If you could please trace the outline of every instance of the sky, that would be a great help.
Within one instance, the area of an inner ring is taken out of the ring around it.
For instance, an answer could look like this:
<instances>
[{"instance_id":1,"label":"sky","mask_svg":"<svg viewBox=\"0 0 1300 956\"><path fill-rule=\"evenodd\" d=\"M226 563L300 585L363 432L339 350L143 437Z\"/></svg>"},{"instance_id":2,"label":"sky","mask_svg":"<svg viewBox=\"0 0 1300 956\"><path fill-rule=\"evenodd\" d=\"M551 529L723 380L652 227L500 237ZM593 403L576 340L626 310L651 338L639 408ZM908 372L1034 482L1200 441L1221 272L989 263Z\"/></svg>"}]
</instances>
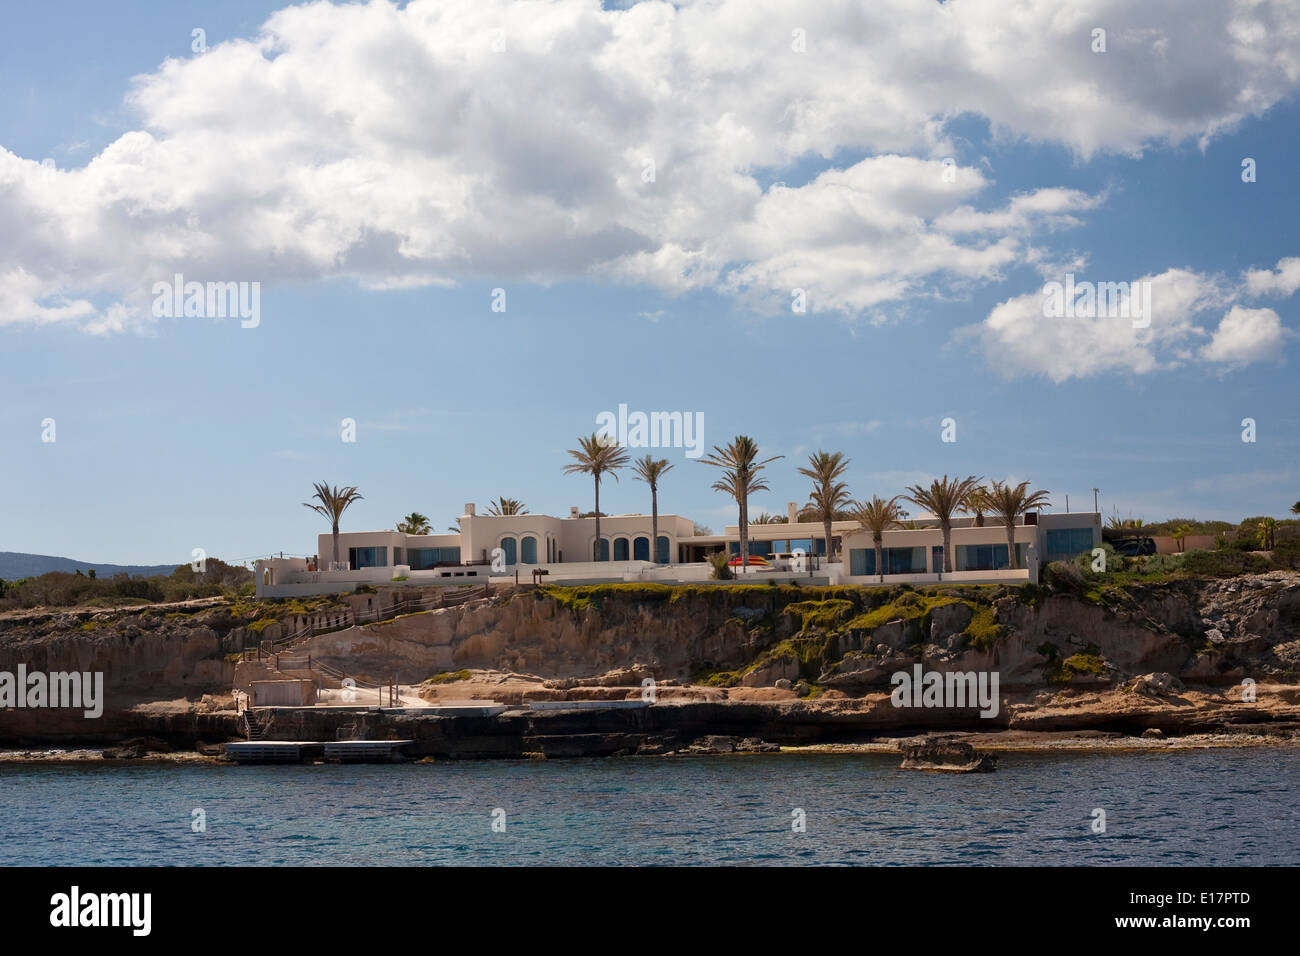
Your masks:
<instances>
[{"instance_id":1,"label":"sky","mask_svg":"<svg viewBox=\"0 0 1300 956\"><path fill-rule=\"evenodd\" d=\"M807 499L809 482L795 470L819 449L845 453L853 497L890 496L944 474L1029 482L1050 492L1054 511L1089 509L1148 520L1285 515L1300 495L1300 411L1294 361L1300 281L1300 2L1152 3L983 0L788 3L765 0L672 4L479 0L286 6L248 0L100 3L53 0L0 10L0 549L121 563L187 563L195 547L229 561L312 552L325 521L302 506L317 480L361 489L343 530L387 529L415 509L446 529L470 502L520 498L534 514L592 509L591 479L562 470L605 411L677 411L701 416L706 447L750 434L772 461L751 513ZM659 506L721 531L736 505L709 487L717 474L682 448L628 449L670 459ZM184 282L258 284L256 321L168 309L159 288ZM1132 283L1131 310L1050 309L1048 288L1076 283ZM601 487L605 513L649 512L649 489L627 473Z\"/></svg>"}]
</instances>

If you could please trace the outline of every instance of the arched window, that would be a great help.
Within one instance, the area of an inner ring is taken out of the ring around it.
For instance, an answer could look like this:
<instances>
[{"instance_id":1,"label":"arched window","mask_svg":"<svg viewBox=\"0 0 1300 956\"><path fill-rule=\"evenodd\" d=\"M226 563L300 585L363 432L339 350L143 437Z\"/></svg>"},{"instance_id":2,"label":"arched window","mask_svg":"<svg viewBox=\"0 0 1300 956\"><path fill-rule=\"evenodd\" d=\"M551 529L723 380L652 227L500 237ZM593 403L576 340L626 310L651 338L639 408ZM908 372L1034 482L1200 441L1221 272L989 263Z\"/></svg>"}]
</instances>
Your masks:
<instances>
[{"instance_id":1,"label":"arched window","mask_svg":"<svg viewBox=\"0 0 1300 956\"><path fill-rule=\"evenodd\" d=\"M537 564L537 539L533 536L529 535L522 538L520 542L520 561L524 564Z\"/></svg>"},{"instance_id":2,"label":"arched window","mask_svg":"<svg viewBox=\"0 0 1300 956\"><path fill-rule=\"evenodd\" d=\"M595 552L597 556L596 560L601 561L609 561L609 540L602 538L595 546Z\"/></svg>"},{"instance_id":3,"label":"arched window","mask_svg":"<svg viewBox=\"0 0 1300 956\"><path fill-rule=\"evenodd\" d=\"M512 537L504 537L501 542L500 546L504 552L506 566L515 565L517 562L517 549L516 539Z\"/></svg>"},{"instance_id":4,"label":"arched window","mask_svg":"<svg viewBox=\"0 0 1300 956\"><path fill-rule=\"evenodd\" d=\"M660 535L657 540L657 552L656 559L657 563L664 564L669 563L669 552L670 544L668 536Z\"/></svg>"},{"instance_id":5,"label":"arched window","mask_svg":"<svg viewBox=\"0 0 1300 956\"><path fill-rule=\"evenodd\" d=\"M625 561L629 559L629 543L627 537L620 537L614 540L614 561Z\"/></svg>"},{"instance_id":6,"label":"arched window","mask_svg":"<svg viewBox=\"0 0 1300 956\"><path fill-rule=\"evenodd\" d=\"M633 556L634 560L645 561L650 561L649 553L650 547L649 539L644 536L640 536L634 539L633 546Z\"/></svg>"}]
</instances>

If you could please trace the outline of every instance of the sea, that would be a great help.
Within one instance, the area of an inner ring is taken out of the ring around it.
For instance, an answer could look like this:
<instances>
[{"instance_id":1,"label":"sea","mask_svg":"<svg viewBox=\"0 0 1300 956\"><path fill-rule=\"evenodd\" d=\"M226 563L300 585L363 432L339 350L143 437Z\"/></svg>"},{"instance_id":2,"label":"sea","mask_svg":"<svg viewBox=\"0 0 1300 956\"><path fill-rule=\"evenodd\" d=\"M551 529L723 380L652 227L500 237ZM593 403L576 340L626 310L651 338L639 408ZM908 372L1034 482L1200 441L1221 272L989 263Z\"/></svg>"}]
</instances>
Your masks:
<instances>
[{"instance_id":1,"label":"sea","mask_svg":"<svg viewBox=\"0 0 1300 956\"><path fill-rule=\"evenodd\" d=\"M1176 751L1002 753L996 773L952 775L899 770L897 755L793 753L699 757L431 762L393 765L228 766L198 763L0 762L0 865L350 865L1095 865L1300 865L1300 747Z\"/></svg>"}]
</instances>

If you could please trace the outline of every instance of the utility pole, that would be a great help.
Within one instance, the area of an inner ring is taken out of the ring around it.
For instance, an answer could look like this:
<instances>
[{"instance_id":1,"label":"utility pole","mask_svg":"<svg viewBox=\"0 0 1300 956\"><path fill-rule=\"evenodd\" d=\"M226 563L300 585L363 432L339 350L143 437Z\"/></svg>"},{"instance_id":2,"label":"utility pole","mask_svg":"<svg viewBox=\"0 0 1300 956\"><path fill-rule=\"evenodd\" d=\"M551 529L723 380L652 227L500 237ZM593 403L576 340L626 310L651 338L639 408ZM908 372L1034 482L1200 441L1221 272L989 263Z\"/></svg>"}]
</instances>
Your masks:
<instances>
[{"instance_id":1,"label":"utility pole","mask_svg":"<svg viewBox=\"0 0 1300 956\"><path fill-rule=\"evenodd\" d=\"M1099 508L1098 499L1099 489L1095 487L1093 488L1094 496L1094 512L1099 513Z\"/></svg>"}]
</instances>

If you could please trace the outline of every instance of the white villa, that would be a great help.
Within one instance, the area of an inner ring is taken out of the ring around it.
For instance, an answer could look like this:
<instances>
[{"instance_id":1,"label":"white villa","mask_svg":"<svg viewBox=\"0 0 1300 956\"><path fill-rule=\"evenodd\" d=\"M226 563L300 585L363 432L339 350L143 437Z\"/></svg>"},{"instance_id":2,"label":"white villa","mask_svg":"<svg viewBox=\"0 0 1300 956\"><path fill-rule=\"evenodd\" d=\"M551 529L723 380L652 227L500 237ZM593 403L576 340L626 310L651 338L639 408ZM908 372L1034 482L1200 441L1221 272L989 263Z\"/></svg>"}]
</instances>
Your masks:
<instances>
[{"instance_id":1,"label":"white villa","mask_svg":"<svg viewBox=\"0 0 1300 956\"><path fill-rule=\"evenodd\" d=\"M609 515L601 517L598 561L594 518L580 517L576 506L566 519L543 515L479 516L473 504L466 504L457 532L417 536L395 531L346 532L339 535L339 563L333 567L333 535L320 534L315 558L276 558L256 562L257 597L284 597L353 591L362 584L453 585L483 583L492 579L528 582L543 573L547 583L579 584L617 581L708 582L712 574L706 555L723 549L738 555L738 527L728 525L720 535L695 535L692 520L672 513L658 515L658 540L653 545L650 514ZM798 506L790 503L785 523L749 525L749 553L767 559L767 566L736 569L741 582L792 581L839 584L1037 581L1039 564L1077 555L1101 545L1101 518L1098 513L1028 514L1013 528L1017 568L1010 567L1005 526L991 518L955 517L952 521L953 572L943 574L942 535L936 518L924 515L883 534L882 568L877 568L872 536L853 521L833 521L830 561L822 522L798 522Z\"/></svg>"}]
</instances>

